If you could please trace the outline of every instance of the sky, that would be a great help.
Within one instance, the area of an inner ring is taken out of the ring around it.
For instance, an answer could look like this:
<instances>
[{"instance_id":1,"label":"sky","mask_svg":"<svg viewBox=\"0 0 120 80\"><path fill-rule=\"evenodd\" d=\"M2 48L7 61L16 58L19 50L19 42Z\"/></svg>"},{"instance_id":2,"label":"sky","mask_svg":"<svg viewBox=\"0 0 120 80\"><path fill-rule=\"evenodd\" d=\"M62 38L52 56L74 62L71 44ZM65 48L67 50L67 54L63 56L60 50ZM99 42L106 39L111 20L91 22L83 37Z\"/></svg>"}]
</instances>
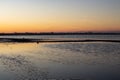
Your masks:
<instances>
[{"instance_id":1,"label":"sky","mask_svg":"<svg viewBox=\"0 0 120 80\"><path fill-rule=\"evenodd\" d=\"M74 32L78 31L82 32L95 31L120 31L120 0L0 0L0 33L19 32Z\"/></svg>"}]
</instances>

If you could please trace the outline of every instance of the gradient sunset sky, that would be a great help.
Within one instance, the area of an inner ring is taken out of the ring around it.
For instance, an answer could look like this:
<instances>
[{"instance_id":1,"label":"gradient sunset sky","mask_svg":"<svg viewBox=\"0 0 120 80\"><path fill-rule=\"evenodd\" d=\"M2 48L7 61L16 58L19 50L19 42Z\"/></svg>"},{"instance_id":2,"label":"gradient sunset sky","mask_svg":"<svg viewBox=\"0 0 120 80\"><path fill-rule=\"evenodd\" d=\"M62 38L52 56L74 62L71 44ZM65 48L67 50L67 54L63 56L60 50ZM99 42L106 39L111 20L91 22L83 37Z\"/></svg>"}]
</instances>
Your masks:
<instances>
[{"instance_id":1,"label":"gradient sunset sky","mask_svg":"<svg viewBox=\"0 0 120 80\"><path fill-rule=\"evenodd\" d=\"M87 31L120 31L120 0L0 0L0 33L3 32L27 32L60 32Z\"/></svg>"}]
</instances>

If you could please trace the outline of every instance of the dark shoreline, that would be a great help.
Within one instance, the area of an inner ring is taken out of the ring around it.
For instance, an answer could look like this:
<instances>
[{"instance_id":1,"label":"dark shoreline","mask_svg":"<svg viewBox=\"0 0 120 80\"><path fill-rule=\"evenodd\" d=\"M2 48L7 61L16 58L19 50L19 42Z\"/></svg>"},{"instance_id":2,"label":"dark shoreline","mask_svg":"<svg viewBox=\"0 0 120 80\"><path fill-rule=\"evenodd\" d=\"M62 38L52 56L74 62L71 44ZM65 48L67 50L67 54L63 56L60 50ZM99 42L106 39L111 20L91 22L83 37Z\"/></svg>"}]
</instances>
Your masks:
<instances>
[{"instance_id":1,"label":"dark shoreline","mask_svg":"<svg viewBox=\"0 0 120 80\"><path fill-rule=\"evenodd\" d=\"M116 33L109 33L111 32L107 33L106 31L106 33L92 32L87 32L83 33L79 32L51 32L37 33L31 33L25 32L27 33L0 33L0 36L10 36L23 35L120 35L120 32Z\"/></svg>"},{"instance_id":2,"label":"dark shoreline","mask_svg":"<svg viewBox=\"0 0 120 80\"><path fill-rule=\"evenodd\" d=\"M120 40L107 40L101 39L103 40L97 39L89 39L81 40L75 39L69 40L55 39L34 39L20 38L0 38L0 42L12 42L25 43L34 42L39 43L43 43L47 42L45 43L49 42L47 43L52 42L109 42L120 43Z\"/></svg>"}]
</instances>

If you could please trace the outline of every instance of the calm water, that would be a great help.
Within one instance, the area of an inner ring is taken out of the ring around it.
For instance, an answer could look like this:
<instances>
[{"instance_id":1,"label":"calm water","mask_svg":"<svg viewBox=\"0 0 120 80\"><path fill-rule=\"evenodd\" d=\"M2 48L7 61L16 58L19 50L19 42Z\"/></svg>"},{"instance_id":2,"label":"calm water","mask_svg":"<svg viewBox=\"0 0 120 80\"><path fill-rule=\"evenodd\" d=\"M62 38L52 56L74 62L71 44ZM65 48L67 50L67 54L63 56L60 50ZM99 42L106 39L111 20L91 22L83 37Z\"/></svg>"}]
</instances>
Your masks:
<instances>
[{"instance_id":1,"label":"calm water","mask_svg":"<svg viewBox=\"0 0 120 80\"><path fill-rule=\"evenodd\" d=\"M76 80L74 79L83 80L120 80L120 43L100 42L92 42L86 43L79 42L77 43L42 43L38 44L34 43L0 43L0 80L53 80L51 79L58 80L64 79L67 80ZM79 36L75 35L74 38L86 39L87 38L94 39L92 38L99 39L120 39L120 37L118 36L112 36L114 35L104 36L100 35L95 37L95 35L93 36L87 36L89 35L83 36ZM70 36L52 36L53 39L54 38L72 38L74 37L69 35ZM51 38L52 37L45 36L34 36L34 38ZM21 38L24 36L13 36L16 37ZM33 36L27 36L27 38L33 38Z\"/></svg>"},{"instance_id":2,"label":"calm water","mask_svg":"<svg viewBox=\"0 0 120 80\"><path fill-rule=\"evenodd\" d=\"M112 40L110 39L115 40L120 40L120 35L30 35L26 36L20 35L22 36L0 36L0 38L26 38L30 39L28 38L33 39L60 39L58 38L62 39L60 38L65 39L77 39L75 38L80 39L108 39Z\"/></svg>"}]
</instances>

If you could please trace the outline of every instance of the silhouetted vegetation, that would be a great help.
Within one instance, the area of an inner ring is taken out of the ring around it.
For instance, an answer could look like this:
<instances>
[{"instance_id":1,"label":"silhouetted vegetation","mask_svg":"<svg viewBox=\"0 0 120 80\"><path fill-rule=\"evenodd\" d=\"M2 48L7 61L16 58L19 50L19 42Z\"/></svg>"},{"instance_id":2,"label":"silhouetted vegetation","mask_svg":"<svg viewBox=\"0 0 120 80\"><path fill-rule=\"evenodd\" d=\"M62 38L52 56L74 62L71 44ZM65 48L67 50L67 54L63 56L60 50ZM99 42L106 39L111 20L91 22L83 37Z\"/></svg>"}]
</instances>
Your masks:
<instances>
[{"instance_id":1,"label":"silhouetted vegetation","mask_svg":"<svg viewBox=\"0 0 120 80\"><path fill-rule=\"evenodd\" d=\"M77 32L51 32L37 33L27 33L29 32L23 33L18 33L14 32L16 33L0 33L0 35L120 35L120 32L116 33L112 33L112 32L107 33L97 32L99 33L95 32L83 32L85 33Z\"/></svg>"}]
</instances>

